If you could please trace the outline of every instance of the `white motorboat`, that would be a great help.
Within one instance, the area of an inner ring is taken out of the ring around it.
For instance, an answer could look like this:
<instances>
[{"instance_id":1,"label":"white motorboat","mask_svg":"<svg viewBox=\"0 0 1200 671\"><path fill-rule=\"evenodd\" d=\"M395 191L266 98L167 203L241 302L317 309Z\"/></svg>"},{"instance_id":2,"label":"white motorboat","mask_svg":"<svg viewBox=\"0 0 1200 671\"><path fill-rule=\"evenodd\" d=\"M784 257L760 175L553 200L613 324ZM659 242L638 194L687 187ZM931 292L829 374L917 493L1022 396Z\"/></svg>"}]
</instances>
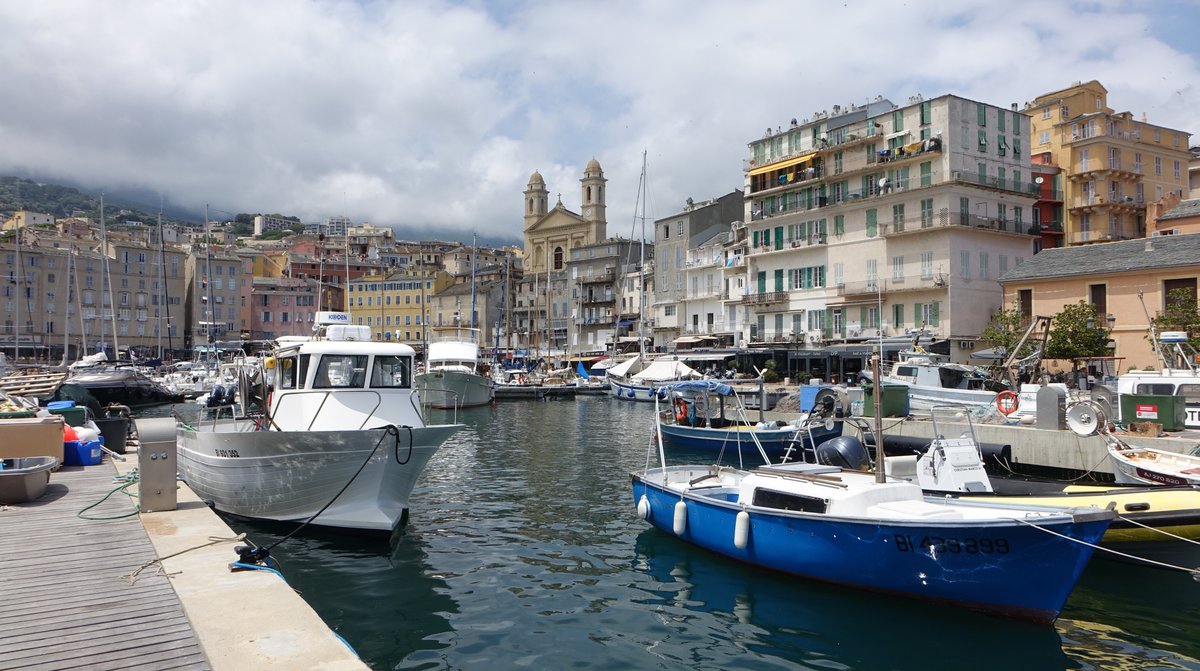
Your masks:
<instances>
[{"instance_id":1,"label":"white motorboat","mask_svg":"<svg viewBox=\"0 0 1200 671\"><path fill-rule=\"evenodd\" d=\"M995 406L1000 393L1007 391L1007 387L995 381L982 368L936 360L931 357L914 355L902 358L893 364L889 373L880 376L884 385L900 385L908 387L909 407L911 412L928 411L938 406L961 405L972 407ZM862 375L869 379L869 374Z\"/></svg>"},{"instance_id":2,"label":"white motorboat","mask_svg":"<svg viewBox=\"0 0 1200 671\"><path fill-rule=\"evenodd\" d=\"M213 408L193 425L181 421L177 429L179 468L186 483L219 511L245 517L387 533L401 525L406 516L409 494L432 455L462 424L427 425L421 411L419 393L413 382L415 351L405 344L372 341L369 327L351 325L348 314L319 312L317 338L282 345L264 360L262 382L253 385L248 374L239 386L240 408L265 407L265 412L235 413L233 406Z\"/></svg>"},{"instance_id":3,"label":"white motorboat","mask_svg":"<svg viewBox=\"0 0 1200 671\"><path fill-rule=\"evenodd\" d=\"M460 326L433 328L433 338L430 342L425 371L416 376L417 384L424 404L431 407L445 409L474 407L490 404L495 398L494 381L480 372L479 330Z\"/></svg>"}]
</instances>

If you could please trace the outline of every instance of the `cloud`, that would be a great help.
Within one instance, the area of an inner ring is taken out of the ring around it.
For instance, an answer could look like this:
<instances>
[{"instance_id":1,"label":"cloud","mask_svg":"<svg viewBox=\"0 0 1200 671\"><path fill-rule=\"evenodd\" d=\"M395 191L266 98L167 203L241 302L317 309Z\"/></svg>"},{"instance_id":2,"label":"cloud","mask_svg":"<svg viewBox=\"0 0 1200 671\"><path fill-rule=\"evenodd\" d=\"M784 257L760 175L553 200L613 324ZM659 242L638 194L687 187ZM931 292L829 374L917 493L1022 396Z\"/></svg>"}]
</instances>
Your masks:
<instances>
[{"instance_id":1,"label":"cloud","mask_svg":"<svg viewBox=\"0 0 1200 671\"><path fill-rule=\"evenodd\" d=\"M551 2L65 2L1 3L0 85L8 98L0 113L0 170L68 180L98 189L134 185L162 192L175 203L192 208L293 213L310 222L341 214L380 225L431 226L453 234L521 235L521 194L532 171L539 169L552 193L577 212L583 165L595 156L609 177L609 234L631 235L643 151L649 153L649 217L669 216L687 199L716 197L742 186L746 145L769 127L879 95L901 103L917 92L928 98L951 93L1000 105L1022 103L1078 80L1099 79L1108 89L1110 106L1190 133L1199 104L1196 54L1157 37L1198 18L1195 4L1113 3L960 2L950 11L921 3L865 2L829 3L759 2L750 6L700 0L587 4Z\"/></svg>"}]
</instances>

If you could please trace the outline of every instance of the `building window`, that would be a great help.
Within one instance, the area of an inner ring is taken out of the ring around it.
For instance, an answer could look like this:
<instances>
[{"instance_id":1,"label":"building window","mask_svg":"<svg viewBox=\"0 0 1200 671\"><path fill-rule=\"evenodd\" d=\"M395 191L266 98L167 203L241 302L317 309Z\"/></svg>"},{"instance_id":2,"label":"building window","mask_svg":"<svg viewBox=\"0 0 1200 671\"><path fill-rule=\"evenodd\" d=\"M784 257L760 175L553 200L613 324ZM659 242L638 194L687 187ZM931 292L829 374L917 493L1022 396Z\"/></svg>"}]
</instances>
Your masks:
<instances>
[{"instance_id":1,"label":"building window","mask_svg":"<svg viewBox=\"0 0 1200 671\"><path fill-rule=\"evenodd\" d=\"M987 110L986 106L982 103L977 103L977 125L982 126L986 126L987 118Z\"/></svg>"},{"instance_id":2,"label":"building window","mask_svg":"<svg viewBox=\"0 0 1200 671\"><path fill-rule=\"evenodd\" d=\"M960 277L967 279L971 278L970 269L970 252L966 250L960 250Z\"/></svg>"}]
</instances>

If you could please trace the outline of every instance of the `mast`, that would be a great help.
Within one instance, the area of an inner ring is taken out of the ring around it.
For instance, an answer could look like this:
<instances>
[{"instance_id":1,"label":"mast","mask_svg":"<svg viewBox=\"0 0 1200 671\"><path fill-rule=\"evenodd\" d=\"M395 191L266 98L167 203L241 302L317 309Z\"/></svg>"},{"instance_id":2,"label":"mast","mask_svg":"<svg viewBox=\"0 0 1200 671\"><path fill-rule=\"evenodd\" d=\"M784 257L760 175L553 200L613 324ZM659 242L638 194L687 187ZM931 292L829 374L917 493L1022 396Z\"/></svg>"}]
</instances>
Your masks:
<instances>
[{"instance_id":1,"label":"mast","mask_svg":"<svg viewBox=\"0 0 1200 671\"><path fill-rule=\"evenodd\" d=\"M646 157L647 153L644 149L642 172L640 182L641 226L640 243L639 280L639 297L638 330L639 352L643 362L645 359L645 341L643 329L644 324L645 302L645 233L647 177L646 173L647 161Z\"/></svg>"},{"instance_id":2,"label":"mast","mask_svg":"<svg viewBox=\"0 0 1200 671\"><path fill-rule=\"evenodd\" d=\"M160 252L160 257L158 265L158 280L160 295L165 284L165 272L163 266L164 256L163 243L162 212L162 199L160 195L160 206L157 218L157 224ZM162 337L162 318L161 313L158 316L156 333L157 349L157 356L160 362L163 358Z\"/></svg>"},{"instance_id":3,"label":"mast","mask_svg":"<svg viewBox=\"0 0 1200 671\"><path fill-rule=\"evenodd\" d=\"M112 289L111 274L109 265L103 195L101 194L100 216L102 243L103 272L105 279L110 305L110 319L114 341L114 359L119 358L119 342L117 334L115 298ZM103 333L103 313L101 319L101 341L104 342Z\"/></svg>"},{"instance_id":4,"label":"mast","mask_svg":"<svg viewBox=\"0 0 1200 671\"><path fill-rule=\"evenodd\" d=\"M20 306L24 297L20 295L22 293L21 289L24 282L24 273L22 264L21 247L21 231L22 227L19 221L14 232L15 239L16 261L16 286L18 295L15 301L16 307L15 311L14 352L14 363L19 362L20 352L21 326L22 326Z\"/></svg>"},{"instance_id":5,"label":"mast","mask_svg":"<svg viewBox=\"0 0 1200 671\"><path fill-rule=\"evenodd\" d=\"M471 263L472 263L471 274L471 281L472 285L471 296L471 328L476 329L476 283L477 261L477 235L473 233L473 239Z\"/></svg>"},{"instance_id":6,"label":"mast","mask_svg":"<svg viewBox=\"0 0 1200 671\"><path fill-rule=\"evenodd\" d=\"M163 317L166 323L168 351L173 350L169 304L169 295L167 291L165 268L165 243L161 218L161 199L158 219L160 260L159 265L160 289L160 300L162 312L159 321L159 358L162 359L161 336Z\"/></svg>"},{"instance_id":7,"label":"mast","mask_svg":"<svg viewBox=\"0 0 1200 671\"><path fill-rule=\"evenodd\" d=\"M212 291L213 276L211 270L211 245L210 222L208 203L205 207L205 239L206 261L205 274L206 278L205 285L206 292L203 298L206 306L204 312L207 322L204 332L205 336L205 344L209 346L208 359L213 359L211 330L214 323L212 317L213 304Z\"/></svg>"},{"instance_id":8,"label":"mast","mask_svg":"<svg viewBox=\"0 0 1200 671\"><path fill-rule=\"evenodd\" d=\"M69 310L71 293L70 290L71 284L72 264L71 251L69 247L66 252L66 258L67 262L66 267L67 273L66 282L68 294L65 298L63 312L64 330L62 359L59 366L66 366L68 356L70 320Z\"/></svg>"},{"instance_id":9,"label":"mast","mask_svg":"<svg viewBox=\"0 0 1200 671\"><path fill-rule=\"evenodd\" d=\"M86 334L79 284L79 279L77 265L75 263L73 277L70 271L68 273L68 306L70 302L71 288L73 288L79 322L79 332L81 340L81 346L78 352L79 358L85 355L87 351ZM68 251L72 258L77 254L76 249L72 243Z\"/></svg>"}]
</instances>

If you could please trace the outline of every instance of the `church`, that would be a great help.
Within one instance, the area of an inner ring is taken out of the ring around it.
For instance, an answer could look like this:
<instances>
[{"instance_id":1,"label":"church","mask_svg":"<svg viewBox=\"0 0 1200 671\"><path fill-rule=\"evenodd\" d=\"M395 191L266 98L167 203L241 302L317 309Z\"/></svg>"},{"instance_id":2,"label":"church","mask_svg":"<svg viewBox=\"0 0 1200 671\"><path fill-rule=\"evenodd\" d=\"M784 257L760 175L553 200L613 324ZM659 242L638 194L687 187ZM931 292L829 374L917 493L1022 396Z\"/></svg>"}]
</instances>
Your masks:
<instances>
[{"instance_id":1,"label":"church","mask_svg":"<svg viewBox=\"0 0 1200 671\"><path fill-rule=\"evenodd\" d=\"M524 257L523 269L526 276L546 273L548 266L551 272L565 270L571 249L601 241L606 238L605 178L598 160L593 159L587 164L581 181L581 214L571 212L562 204L561 195L552 211L548 209L549 192L541 175L536 171L532 174L524 194Z\"/></svg>"}]
</instances>

